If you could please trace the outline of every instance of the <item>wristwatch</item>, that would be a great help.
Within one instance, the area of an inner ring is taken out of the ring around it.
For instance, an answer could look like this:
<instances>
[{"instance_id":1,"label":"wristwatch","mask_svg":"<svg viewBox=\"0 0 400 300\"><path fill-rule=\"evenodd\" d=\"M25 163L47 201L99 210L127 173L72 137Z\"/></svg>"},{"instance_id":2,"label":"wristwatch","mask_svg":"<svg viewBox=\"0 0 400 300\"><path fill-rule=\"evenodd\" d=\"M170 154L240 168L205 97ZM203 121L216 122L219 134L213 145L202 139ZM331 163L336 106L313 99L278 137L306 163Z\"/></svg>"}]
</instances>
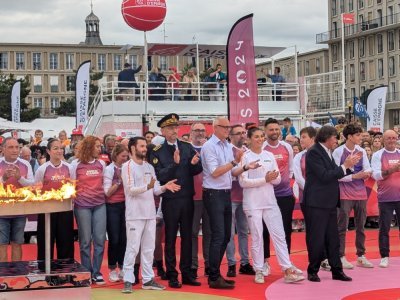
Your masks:
<instances>
[{"instance_id":1,"label":"wristwatch","mask_svg":"<svg viewBox=\"0 0 400 300\"><path fill-rule=\"evenodd\" d=\"M234 160L230 162L234 168L235 167L238 165Z\"/></svg>"},{"instance_id":2,"label":"wristwatch","mask_svg":"<svg viewBox=\"0 0 400 300\"><path fill-rule=\"evenodd\" d=\"M247 165L244 165L243 168L244 171L246 171L250 169L245 166Z\"/></svg>"}]
</instances>

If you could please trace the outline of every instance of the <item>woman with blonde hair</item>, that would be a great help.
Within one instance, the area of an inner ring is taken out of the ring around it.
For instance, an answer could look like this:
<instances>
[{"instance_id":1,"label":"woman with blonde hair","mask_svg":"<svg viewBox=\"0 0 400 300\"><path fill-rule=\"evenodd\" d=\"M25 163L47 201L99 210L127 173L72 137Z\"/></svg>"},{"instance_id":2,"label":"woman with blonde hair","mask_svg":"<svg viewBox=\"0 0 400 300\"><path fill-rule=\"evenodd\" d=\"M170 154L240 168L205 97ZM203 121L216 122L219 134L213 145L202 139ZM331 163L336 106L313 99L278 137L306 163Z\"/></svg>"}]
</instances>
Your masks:
<instances>
[{"instance_id":1,"label":"woman with blonde hair","mask_svg":"<svg viewBox=\"0 0 400 300\"><path fill-rule=\"evenodd\" d=\"M78 228L81 263L85 267L91 272L92 281L98 285L106 284L100 271L103 258L106 233L106 199L103 190L103 175L105 168L104 162L98 159L101 149L101 143L100 139L94 136L87 136L82 140L79 153L76 160L72 162L71 178L76 180L76 198L74 204L74 212ZM91 245L93 242L93 258L91 258Z\"/></svg>"}]
</instances>

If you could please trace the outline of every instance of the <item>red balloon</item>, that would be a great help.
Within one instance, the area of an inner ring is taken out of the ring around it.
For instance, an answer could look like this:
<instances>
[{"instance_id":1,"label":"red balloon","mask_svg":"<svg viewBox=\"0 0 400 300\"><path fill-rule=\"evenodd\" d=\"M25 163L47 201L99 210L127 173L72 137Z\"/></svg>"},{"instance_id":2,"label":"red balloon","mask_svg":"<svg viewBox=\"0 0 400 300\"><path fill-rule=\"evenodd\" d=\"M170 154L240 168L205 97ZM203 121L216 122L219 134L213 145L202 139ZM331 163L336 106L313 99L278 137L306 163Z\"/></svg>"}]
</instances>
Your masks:
<instances>
[{"instance_id":1,"label":"red balloon","mask_svg":"<svg viewBox=\"0 0 400 300\"><path fill-rule=\"evenodd\" d=\"M121 11L122 15L126 23L131 27L137 30L144 31L150 31L158 27L163 22L166 15L166 4L165 0L125 0L122 2Z\"/></svg>"}]
</instances>

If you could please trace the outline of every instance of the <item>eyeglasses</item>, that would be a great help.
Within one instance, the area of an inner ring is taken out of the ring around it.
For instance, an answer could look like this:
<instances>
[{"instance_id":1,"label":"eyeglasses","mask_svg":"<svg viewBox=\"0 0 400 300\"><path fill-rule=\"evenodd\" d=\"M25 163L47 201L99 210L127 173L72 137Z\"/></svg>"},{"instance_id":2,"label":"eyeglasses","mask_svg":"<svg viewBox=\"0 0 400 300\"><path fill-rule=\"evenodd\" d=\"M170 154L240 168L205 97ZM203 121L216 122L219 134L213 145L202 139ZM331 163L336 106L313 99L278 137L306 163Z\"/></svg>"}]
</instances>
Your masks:
<instances>
[{"instance_id":1,"label":"eyeglasses","mask_svg":"<svg viewBox=\"0 0 400 300\"><path fill-rule=\"evenodd\" d=\"M199 133L204 133L207 131L204 129L196 129L191 131L194 131L192 132Z\"/></svg>"},{"instance_id":2,"label":"eyeglasses","mask_svg":"<svg viewBox=\"0 0 400 300\"><path fill-rule=\"evenodd\" d=\"M233 136L247 135L246 134L246 133L244 130L243 132L239 132L231 134Z\"/></svg>"},{"instance_id":3,"label":"eyeglasses","mask_svg":"<svg viewBox=\"0 0 400 300\"><path fill-rule=\"evenodd\" d=\"M217 125L217 126L222 128L226 130L230 130L231 128L231 126L229 126Z\"/></svg>"}]
</instances>

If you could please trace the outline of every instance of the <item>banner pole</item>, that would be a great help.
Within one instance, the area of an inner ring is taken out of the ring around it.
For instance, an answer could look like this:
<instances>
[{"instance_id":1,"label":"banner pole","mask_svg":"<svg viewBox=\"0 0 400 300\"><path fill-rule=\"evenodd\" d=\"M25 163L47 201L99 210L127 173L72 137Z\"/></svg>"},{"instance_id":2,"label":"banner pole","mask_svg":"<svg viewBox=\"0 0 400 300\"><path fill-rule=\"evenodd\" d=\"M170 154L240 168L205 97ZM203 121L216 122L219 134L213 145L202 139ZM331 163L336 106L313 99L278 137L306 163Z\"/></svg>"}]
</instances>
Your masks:
<instances>
[{"instance_id":1,"label":"banner pole","mask_svg":"<svg viewBox=\"0 0 400 300\"><path fill-rule=\"evenodd\" d=\"M343 13L341 15L342 33L342 55L342 87L343 111L344 109L346 104L345 103L345 48L344 44L345 40L344 36L345 34L344 26Z\"/></svg>"}]
</instances>

